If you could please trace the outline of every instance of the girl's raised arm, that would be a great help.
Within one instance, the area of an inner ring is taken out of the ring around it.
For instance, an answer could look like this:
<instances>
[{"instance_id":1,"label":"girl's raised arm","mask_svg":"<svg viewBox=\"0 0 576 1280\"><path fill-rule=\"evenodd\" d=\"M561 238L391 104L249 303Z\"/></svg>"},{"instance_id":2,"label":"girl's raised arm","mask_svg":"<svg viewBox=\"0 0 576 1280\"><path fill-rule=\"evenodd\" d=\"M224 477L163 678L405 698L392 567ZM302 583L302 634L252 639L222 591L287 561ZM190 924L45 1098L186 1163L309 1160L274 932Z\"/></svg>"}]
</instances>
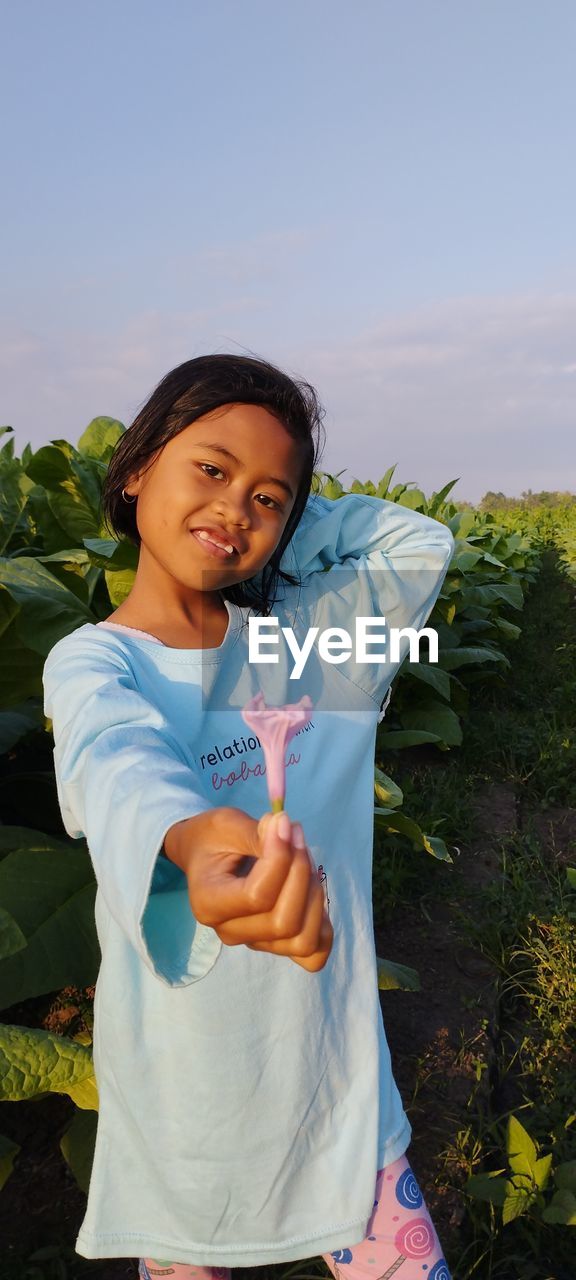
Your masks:
<instances>
[{"instance_id":1,"label":"girl's raised arm","mask_svg":"<svg viewBox=\"0 0 576 1280\"><path fill-rule=\"evenodd\" d=\"M280 567L303 580L302 598L309 610L309 621L320 628L339 627L354 635L356 619L372 617L385 620L379 630L386 637L370 647L369 653L385 652L388 656L384 662L348 662L337 668L380 705L394 677L409 651L409 637L399 637L399 658L393 662L390 656L390 629L423 628L437 600L453 554L455 540L450 530L441 522L393 502L362 494L348 494L334 500L317 495L310 496L300 523L283 556Z\"/></svg>"}]
</instances>

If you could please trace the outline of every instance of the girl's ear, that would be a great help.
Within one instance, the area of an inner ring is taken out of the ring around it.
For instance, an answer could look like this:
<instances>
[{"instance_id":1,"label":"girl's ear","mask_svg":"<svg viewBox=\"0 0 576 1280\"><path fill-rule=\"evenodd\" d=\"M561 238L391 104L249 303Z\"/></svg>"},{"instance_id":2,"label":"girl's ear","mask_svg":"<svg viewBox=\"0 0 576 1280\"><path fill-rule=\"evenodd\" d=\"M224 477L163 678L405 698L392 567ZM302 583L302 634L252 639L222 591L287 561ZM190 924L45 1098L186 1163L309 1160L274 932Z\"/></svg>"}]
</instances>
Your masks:
<instances>
[{"instance_id":1,"label":"girl's ear","mask_svg":"<svg viewBox=\"0 0 576 1280\"><path fill-rule=\"evenodd\" d=\"M151 456L146 459L141 468L130 475L126 481L124 488L128 493L128 486L133 486L132 491L134 495L138 495L142 486L143 480L146 473L154 464L162 451L162 447L158 447Z\"/></svg>"}]
</instances>

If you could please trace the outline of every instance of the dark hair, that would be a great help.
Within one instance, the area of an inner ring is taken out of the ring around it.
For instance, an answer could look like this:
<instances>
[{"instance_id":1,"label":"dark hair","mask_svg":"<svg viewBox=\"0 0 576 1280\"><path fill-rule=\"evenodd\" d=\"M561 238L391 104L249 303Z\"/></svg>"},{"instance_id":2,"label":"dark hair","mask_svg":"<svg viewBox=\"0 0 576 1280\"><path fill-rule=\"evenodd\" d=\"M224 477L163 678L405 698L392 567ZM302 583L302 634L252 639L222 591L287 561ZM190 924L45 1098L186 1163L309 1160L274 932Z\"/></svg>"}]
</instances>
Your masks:
<instances>
[{"instance_id":1,"label":"dark hair","mask_svg":"<svg viewBox=\"0 0 576 1280\"><path fill-rule=\"evenodd\" d=\"M298 586L298 580L279 567L281 557L299 523L311 490L313 475L321 453L319 435L324 412L313 386L306 381L293 379L268 362L257 358L233 354L211 354L186 361L165 376L116 445L103 484L100 508L105 521L116 538L127 538L139 546L141 541L136 522L135 504L125 503L121 491L134 475L157 450L203 415L225 404L240 403L260 405L276 416L291 437L301 444L302 470L294 504L281 538L270 559L254 578L221 589L221 596L240 606L252 606L266 616L273 606L280 579Z\"/></svg>"}]
</instances>

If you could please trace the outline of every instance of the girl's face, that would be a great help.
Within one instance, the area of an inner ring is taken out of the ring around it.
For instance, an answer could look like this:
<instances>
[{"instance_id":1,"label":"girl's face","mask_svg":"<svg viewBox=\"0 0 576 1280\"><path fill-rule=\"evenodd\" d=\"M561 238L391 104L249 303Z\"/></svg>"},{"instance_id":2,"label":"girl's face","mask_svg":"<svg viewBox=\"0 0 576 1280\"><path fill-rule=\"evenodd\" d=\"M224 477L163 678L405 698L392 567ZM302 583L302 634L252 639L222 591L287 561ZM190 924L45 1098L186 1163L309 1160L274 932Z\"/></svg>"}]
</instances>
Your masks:
<instances>
[{"instance_id":1,"label":"girl's face","mask_svg":"<svg viewBox=\"0 0 576 1280\"><path fill-rule=\"evenodd\" d=\"M301 471L298 443L289 435L277 418L262 406L235 403L211 411L187 427L154 454L152 460L124 487L127 494L138 494L136 517L141 540L139 569L146 566L162 571L180 584L197 591L217 591L253 576L265 566L278 544L294 504ZM211 533L220 547L206 540Z\"/></svg>"}]
</instances>

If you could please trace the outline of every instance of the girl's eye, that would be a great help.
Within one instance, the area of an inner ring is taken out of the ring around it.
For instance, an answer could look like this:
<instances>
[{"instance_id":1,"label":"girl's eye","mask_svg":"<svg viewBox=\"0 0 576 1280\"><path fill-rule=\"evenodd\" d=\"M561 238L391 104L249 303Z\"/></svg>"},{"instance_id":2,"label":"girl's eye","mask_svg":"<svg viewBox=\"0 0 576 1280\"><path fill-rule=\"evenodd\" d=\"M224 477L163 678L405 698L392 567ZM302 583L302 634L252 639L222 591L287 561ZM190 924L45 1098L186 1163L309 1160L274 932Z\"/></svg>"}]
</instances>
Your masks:
<instances>
[{"instance_id":1,"label":"girl's eye","mask_svg":"<svg viewBox=\"0 0 576 1280\"><path fill-rule=\"evenodd\" d=\"M273 505L269 509L275 510L273 509L281 510L281 504L267 495L260 494L256 496L267 499L265 500Z\"/></svg>"},{"instance_id":2,"label":"girl's eye","mask_svg":"<svg viewBox=\"0 0 576 1280\"><path fill-rule=\"evenodd\" d=\"M225 474L218 468L212 464L199 464L203 470L207 468L209 471L213 471L220 472L220 474Z\"/></svg>"},{"instance_id":3,"label":"girl's eye","mask_svg":"<svg viewBox=\"0 0 576 1280\"><path fill-rule=\"evenodd\" d=\"M266 502L271 504L270 509L276 509L280 511L282 510L281 503L267 495L260 494L256 497L264 498ZM213 464L199 464L201 469L205 472L216 472L223 476L224 472Z\"/></svg>"}]
</instances>

